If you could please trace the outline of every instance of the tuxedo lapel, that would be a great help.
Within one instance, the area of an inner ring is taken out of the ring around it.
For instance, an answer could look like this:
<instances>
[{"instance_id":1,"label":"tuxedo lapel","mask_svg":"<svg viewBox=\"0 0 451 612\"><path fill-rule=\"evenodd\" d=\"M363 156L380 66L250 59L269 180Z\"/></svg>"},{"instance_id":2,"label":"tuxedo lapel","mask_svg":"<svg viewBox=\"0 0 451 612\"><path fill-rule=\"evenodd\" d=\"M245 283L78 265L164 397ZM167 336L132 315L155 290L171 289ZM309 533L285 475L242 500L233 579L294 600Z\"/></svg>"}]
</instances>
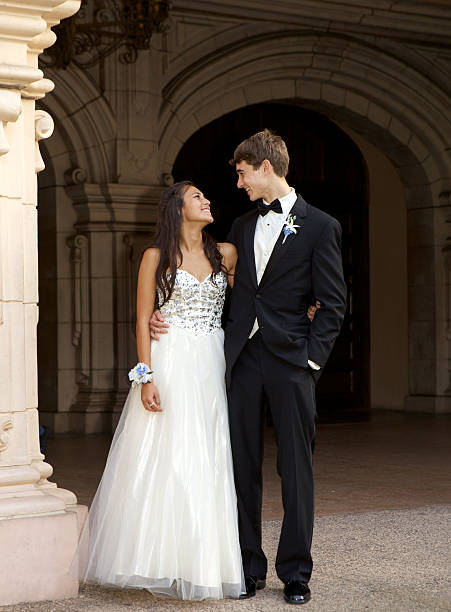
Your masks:
<instances>
[{"instance_id":1,"label":"tuxedo lapel","mask_svg":"<svg viewBox=\"0 0 451 612\"><path fill-rule=\"evenodd\" d=\"M257 279L255 259L254 246L254 240L256 224L258 219L258 213L255 209L255 214L250 218L248 222L245 226L243 232L244 248L247 262L249 266L252 280L255 286L257 286Z\"/></svg>"},{"instance_id":2,"label":"tuxedo lapel","mask_svg":"<svg viewBox=\"0 0 451 612\"><path fill-rule=\"evenodd\" d=\"M301 237L304 224L304 219L307 213L306 211L307 207L306 203L300 195L298 195L297 199L289 213L292 217L296 216L294 223L299 226L296 234L292 234L287 236L285 243L282 243L285 237L282 230L275 245L260 282L259 287L261 287L276 265L282 255L288 251L295 240Z\"/></svg>"}]
</instances>

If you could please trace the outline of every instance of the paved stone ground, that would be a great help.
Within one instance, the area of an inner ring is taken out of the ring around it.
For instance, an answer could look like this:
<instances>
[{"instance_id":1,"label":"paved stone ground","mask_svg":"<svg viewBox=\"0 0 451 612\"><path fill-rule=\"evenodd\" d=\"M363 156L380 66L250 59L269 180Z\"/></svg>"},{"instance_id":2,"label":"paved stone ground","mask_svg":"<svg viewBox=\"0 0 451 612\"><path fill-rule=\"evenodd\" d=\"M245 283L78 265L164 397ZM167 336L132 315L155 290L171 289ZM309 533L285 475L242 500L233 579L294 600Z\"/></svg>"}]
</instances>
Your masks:
<instances>
[{"instance_id":1,"label":"paved stone ground","mask_svg":"<svg viewBox=\"0 0 451 612\"><path fill-rule=\"evenodd\" d=\"M391 510L319 517L316 521L313 548L315 567L311 583L313 597L307 608L311 612L355 612L376 610L386 612L451 611L451 541L451 506L440 505L406 510ZM88 585L81 589L79 598L53 602L44 602L1 607L1 612L117 612L150 610L155 611L180 610L206 612L231 612L236 611L275 612L289 608L282 598L281 588L273 567L281 521L266 521L264 525L264 545L270 564L267 588L251 600L241 601L232 600L193 602L184 602L153 597L144 591L107 589Z\"/></svg>"}]
</instances>

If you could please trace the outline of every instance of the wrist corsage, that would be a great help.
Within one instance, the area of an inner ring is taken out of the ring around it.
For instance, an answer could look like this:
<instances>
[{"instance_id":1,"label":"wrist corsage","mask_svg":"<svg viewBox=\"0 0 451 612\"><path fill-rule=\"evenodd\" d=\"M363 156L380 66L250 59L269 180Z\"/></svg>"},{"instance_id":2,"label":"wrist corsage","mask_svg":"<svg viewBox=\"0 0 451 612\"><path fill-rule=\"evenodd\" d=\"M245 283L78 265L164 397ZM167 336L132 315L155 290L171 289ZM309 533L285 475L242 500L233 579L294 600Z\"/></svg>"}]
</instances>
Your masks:
<instances>
[{"instance_id":1,"label":"wrist corsage","mask_svg":"<svg viewBox=\"0 0 451 612\"><path fill-rule=\"evenodd\" d=\"M152 382L153 378L152 375L153 371L144 363L138 363L134 368L129 371L128 375L129 379L132 383L132 386L143 384L150 382Z\"/></svg>"}]
</instances>

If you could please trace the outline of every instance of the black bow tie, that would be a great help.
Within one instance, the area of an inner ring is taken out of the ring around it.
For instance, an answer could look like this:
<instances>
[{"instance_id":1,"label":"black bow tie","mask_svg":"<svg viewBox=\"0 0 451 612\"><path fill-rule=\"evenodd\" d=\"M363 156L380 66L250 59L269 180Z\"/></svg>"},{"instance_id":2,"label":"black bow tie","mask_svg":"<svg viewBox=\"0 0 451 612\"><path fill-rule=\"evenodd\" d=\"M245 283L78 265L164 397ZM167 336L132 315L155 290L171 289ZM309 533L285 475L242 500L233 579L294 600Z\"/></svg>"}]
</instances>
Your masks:
<instances>
[{"instance_id":1,"label":"black bow tie","mask_svg":"<svg viewBox=\"0 0 451 612\"><path fill-rule=\"evenodd\" d=\"M274 211L276 213L281 213L283 212L282 207L279 200L275 199L271 204L267 205L264 204L260 199L257 203L257 207L258 211L261 216L265 216L270 210Z\"/></svg>"}]
</instances>

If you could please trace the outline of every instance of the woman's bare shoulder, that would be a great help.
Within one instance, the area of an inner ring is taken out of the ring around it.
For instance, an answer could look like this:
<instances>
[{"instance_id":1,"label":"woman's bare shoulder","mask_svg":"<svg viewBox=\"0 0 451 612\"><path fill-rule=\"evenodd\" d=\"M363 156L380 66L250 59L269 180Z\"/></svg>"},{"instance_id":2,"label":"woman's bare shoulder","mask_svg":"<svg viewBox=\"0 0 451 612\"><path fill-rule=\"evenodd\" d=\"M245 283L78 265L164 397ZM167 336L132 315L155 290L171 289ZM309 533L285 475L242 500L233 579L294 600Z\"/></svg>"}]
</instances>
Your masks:
<instances>
[{"instance_id":1,"label":"woman's bare shoulder","mask_svg":"<svg viewBox=\"0 0 451 612\"><path fill-rule=\"evenodd\" d=\"M155 247L150 247L145 250L142 257L142 265L148 267L152 267L156 268L159 262L160 256L160 249Z\"/></svg>"}]
</instances>

